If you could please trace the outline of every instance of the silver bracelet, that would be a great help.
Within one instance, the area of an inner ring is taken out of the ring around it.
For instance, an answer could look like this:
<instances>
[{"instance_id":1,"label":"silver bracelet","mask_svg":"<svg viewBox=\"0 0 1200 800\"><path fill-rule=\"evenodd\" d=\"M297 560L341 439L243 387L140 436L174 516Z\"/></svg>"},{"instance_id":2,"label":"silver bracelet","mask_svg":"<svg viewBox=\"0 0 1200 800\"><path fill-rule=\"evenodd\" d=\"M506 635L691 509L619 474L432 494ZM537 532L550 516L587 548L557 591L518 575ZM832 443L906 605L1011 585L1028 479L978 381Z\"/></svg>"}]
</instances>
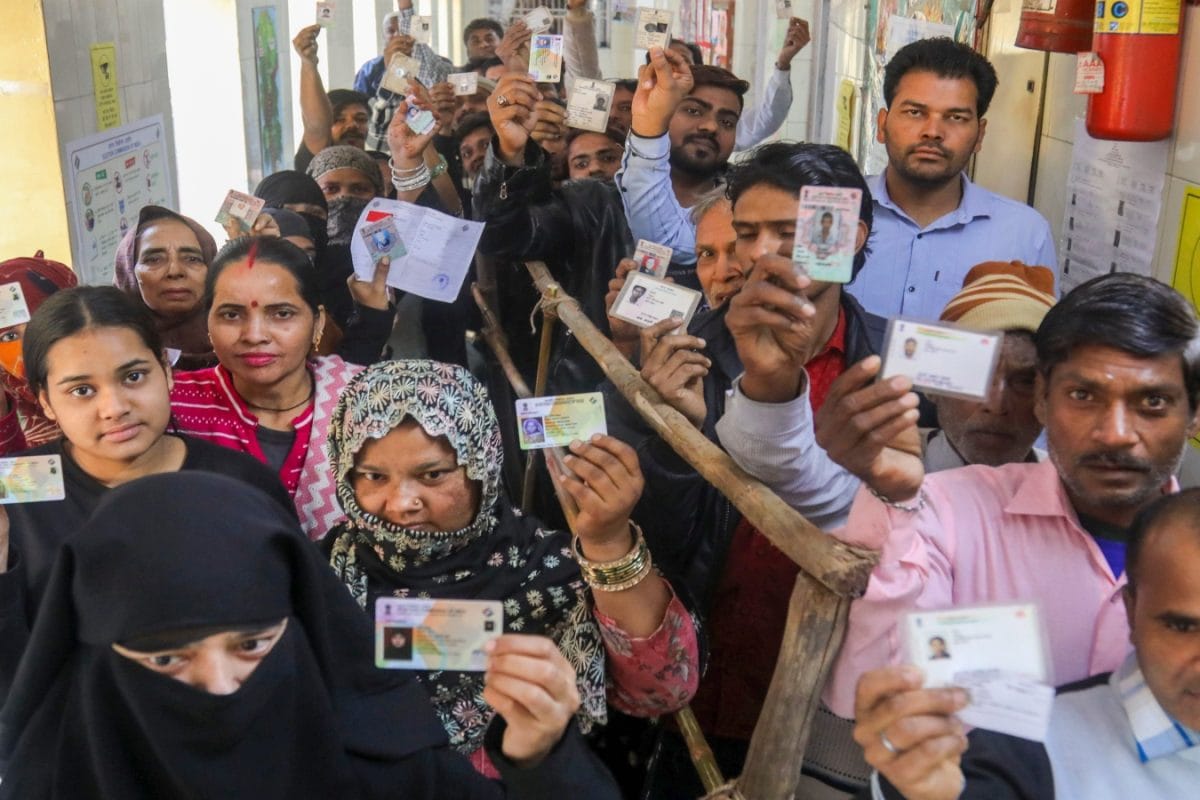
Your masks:
<instances>
[{"instance_id":1,"label":"silver bracelet","mask_svg":"<svg viewBox=\"0 0 1200 800\"><path fill-rule=\"evenodd\" d=\"M392 179L393 185L398 192L407 192L422 189L431 182L431 177L429 168L423 163L420 168L412 176L402 176L393 172Z\"/></svg>"},{"instance_id":2,"label":"silver bracelet","mask_svg":"<svg viewBox=\"0 0 1200 800\"><path fill-rule=\"evenodd\" d=\"M871 494L885 504L895 509L909 513L915 513L921 511L926 505L925 497L923 491L919 489L915 504L911 505L907 505L891 500L871 487L868 488Z\"/></svg>"},{"instance_id":3,"label":"silver bracelet","mask_svg":"<svg viewBox=\"0 0 1200 800\"><path fill-rule=\"evenodd\" d=\"M413 168L399 168L395 166L393 158L389 158L388 163L389 168L393 177L397 177L416 174L420 172L420 171L427 166L422 162Z\"/></svg>"}]
</instances>

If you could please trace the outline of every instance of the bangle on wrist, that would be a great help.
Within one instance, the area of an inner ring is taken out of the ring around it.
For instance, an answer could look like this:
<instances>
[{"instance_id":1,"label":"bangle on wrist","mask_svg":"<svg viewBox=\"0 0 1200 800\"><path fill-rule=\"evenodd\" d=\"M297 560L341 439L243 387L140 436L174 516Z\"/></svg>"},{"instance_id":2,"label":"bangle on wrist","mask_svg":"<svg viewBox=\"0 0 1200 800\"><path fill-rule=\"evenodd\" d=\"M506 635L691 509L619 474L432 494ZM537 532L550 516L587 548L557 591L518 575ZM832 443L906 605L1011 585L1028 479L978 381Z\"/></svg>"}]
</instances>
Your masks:
<instances>
[{"instance_id":1,"label":"bangle on wrist","mask_svg":"<svg viewBox=\"0 0 1200 800\"><path fill-rule=\"evenodd\" d=\"M604 562L589 561L582 553L579 536L573 537L572 549L584 580L594 590L608 592L617 592L631 588L642 582L651 572L653 568L651 556L640 527L630 519L630 526L635 535L635 541L629 552L617 560Z\"/></svg>"},{"instance_id":2,"label":"bangle on wrist","mask_svg":"<svg viewBox=\"0 0 1200 800\"><path fill-rule=\"evenodd\" d=\"M438 163L430 169L430 179L431 181L439 177L447 171L448 167L448 163L444 155L438 154Z\"/></svg>"},{"instance_id":3,"label":"bangle on wrist","mask_svg":"<svg viewBox=\"0 0 1200 800\"><path fill-rule=\"evenodd\" d=\"M918 493L911 504L905 504L891 500L871 487L868 488L871 494L885 504L895 509L909 513L915 513L920 511L925 507L926 503L923 491L918 490Z\"/></svg>"}]
</instances>

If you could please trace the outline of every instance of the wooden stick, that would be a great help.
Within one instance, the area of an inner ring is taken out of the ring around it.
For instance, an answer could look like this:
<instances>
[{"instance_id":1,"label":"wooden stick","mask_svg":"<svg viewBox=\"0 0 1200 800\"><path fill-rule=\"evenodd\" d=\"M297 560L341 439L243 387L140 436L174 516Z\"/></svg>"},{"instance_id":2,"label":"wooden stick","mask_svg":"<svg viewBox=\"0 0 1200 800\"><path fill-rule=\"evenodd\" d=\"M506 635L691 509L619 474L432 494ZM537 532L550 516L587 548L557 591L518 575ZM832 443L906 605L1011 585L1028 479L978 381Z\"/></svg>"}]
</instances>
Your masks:
<instances>
[{"instance_id":1,"label":"wooden stick","mask_svg":"<svg viewBox=\"0 0 1200 800\"><path fill-rule=\"evenodd\" d=\"M480 333L495 356L517 397L522 399L534 396L513 361L508 349L508 342L500 326L496 313L492 308L486 296L478 283L473 283L471 289L476 303L481 313L484 324Z\"/></svg>"},{"instance_id":2,"label":"wooden stick","mask_svg":"<svg viewBox=\"0 0 1200 800\"><path fill-rule=\"evenodd\" d=\"M712 793L726 783L715 757L692 710L688 705L675 712L675 720L688 747L689 755L696 770L706 793Z\"/></svg>"},{"instance_id":3,"label":"wooden stick","mask_svg":"<svg viewBox=\"0 0 1200 800\"><path fill-rule=\"evenodd\" d=\"M798 576L790 600L786 628L771 684L751 741L742 776L735 782L742 796L756 800L769 800L792 797L799 782L812 721L817 711L820 694L844 636L851 599L833 594L802 571Z\"/></svg>"},{"instance_id":4,"label":"wooden stick","mask_svg":"<svg viewBox=\"0 0 1200 800\"><path fill-rule=\"evenodd\" d=\"M542 294L544 306L553 311L572 332L581 345L593 356L616 387L639 413L672 448L733 503L744 516L776 546L808 573L836 595L855 598L863 593L878 554L847 545L827 535L786 504L765 486L736 465L726 453L710 441L657 393L583 313L576 301L564 292L541 262L527 262L526 266Z\"/></svg>"}]
</instances>

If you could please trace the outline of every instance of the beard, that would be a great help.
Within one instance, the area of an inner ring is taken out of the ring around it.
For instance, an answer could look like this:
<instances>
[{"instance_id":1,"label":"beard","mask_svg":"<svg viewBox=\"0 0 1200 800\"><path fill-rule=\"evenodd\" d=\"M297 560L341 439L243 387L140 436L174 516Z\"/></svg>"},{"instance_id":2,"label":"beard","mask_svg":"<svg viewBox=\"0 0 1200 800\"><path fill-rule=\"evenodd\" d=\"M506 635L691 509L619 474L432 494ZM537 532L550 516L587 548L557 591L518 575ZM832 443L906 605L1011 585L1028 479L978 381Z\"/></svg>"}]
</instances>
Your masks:
<instances>
[{"instance_id":1,"label":"beard","mask_svg":"<svg viewBox=\"0 0 1200 800\"><path fill-rule=\"evenodd\" d=\"M890 144L886 146L889 162L888 168L898 174L912 185L926 189L940 188L958 178L965 168L978 142L978 138L966 148L964 154L958 156L938 143L921 143L905 149L901 151ZM914 166L910 159L918 148L925 149L932 148L938 150L944 158L944 165L939 167L931 165L924 167Z\"/></svg>"},{"instance_id":2,"label":"beard","mask_svg":"<svg viewBox=\"0 0 1200 800\"><path fill-rule=\"evenodd\" d=\"M719 142L715 137L704 134L693 134L684 138L682 144L671 147L669 160L671 167L698 179L709 178L714 178L726 168L729 154L721 155ZM698 157L692 154L688 149L699 142L711 142L716 153L710 156L706 154Z\"/></svg>"},{"instance_id":3,"label":"beard","mask_svg":"<svg viewBox=\"0 0 1200 800\"><path fill-rule=\"evenodd\" d=\"M1161 494L1162 488L1177 471L1183 459L1188 443L1185 439L1180 444L1178 452L1169 461L1158 463L1145 459L1137 458L1121 451L1108 451L1098 450L1075 456L1069 464L1065 463L1051 443L1049 456L1070 496L1082 501L1092 508L1117 509L1139 509ZM1105 466L1142 472L1143 478L1134 485L1122 491L1092 490L1075 472L1085 466Z\"/></svg>"}]
</instances>

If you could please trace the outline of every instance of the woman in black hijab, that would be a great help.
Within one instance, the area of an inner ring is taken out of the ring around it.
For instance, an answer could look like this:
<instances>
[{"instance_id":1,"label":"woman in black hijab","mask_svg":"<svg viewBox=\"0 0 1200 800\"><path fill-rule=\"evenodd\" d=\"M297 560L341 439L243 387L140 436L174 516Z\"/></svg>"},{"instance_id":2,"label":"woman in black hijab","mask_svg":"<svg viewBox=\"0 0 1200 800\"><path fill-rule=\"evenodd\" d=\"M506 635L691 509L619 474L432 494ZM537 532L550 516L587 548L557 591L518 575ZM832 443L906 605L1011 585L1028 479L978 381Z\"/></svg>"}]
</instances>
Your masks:
<instances>
[{"instance_id":1,"label":"woman in black hijab","mask_svg":"<svg viewBox=\"0 0 1200 800\"><path fill-rule=\"evenodd\" d=\"M28 800L279 798L385 798L617 797L615 787L570 726L574 677L564 663L528 655L536 637L501 636L491 654L488 677L505 720L489 733L488 743L506 786L479 777L464 758L452 752L422 688L406 674L374 669L371 625L282 507L263 493L220 475L170 474L141 479L111 491L85 527L61 548L28 649L0 721L0 798ZM221 664L230 665L225 682L210 680ZM538 684L521 673L545 674Z\"/></svg>"},{"instance_id":2,"label":"woman in black hijab","mask_svg":"<svg viewBox=\"0 0 1200 800\"><path fill-rule=\"evenodd\" d=\"M292 170L283 170L265 177L255 190L255 196L263 199L268 207L285 209L299 214L308 225L312 241L316 247L316 261L320 260L324 253L327 240L327 228L328 206L324 193L314 179L305 173Z\"/></svg>"}]
</instances>

